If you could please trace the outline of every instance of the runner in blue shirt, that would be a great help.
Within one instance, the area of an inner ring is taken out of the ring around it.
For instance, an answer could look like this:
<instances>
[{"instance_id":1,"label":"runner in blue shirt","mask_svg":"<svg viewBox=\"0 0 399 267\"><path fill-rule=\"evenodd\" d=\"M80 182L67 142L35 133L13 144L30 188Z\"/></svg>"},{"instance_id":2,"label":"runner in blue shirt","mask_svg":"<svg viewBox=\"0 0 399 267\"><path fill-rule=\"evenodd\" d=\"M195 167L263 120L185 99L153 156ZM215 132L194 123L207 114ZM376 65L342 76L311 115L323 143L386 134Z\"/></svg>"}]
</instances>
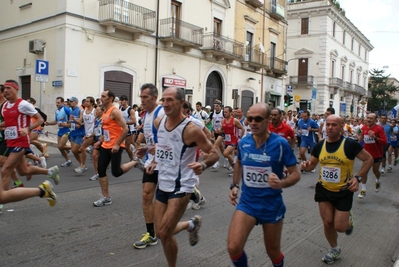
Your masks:
<instances>
[{"instance_id":1,"label":"runner in blue shirt","mask_svg":"<svg viewBox=\"0 0 399 267\"><path fill-rule=\"evenodd\" d=\"M286 209L282 197L282 189L293 185L299 181L300 175L296 163L296 159L286 139L268 131L268 125L271 114L269 106L264 103L257 103L250 108L247 115L247 120L251 128L251 133L242 138L238 145L238 157L234 169L233 182L230 188L229 202L237 207L230 224L228 236L228 251L234 266L247 266L247 257L244 249L245 243L251 231L255 225L261 224L263 229L266 251L274 266L284 266L284 256L280 248L280 244L284 215ZM242 191L239 203L237 203L240 179L242 182ZM284 165L288 171L288 176L282 180Z\"/></svg>"},{"instance_id":2,"label":"runner in blue shirt","mask_svg":"<svg viewBox=\"0 0 399 267\"><path fill-rule=\"evenodd\" d=\"M309 148L311 153L316 143L315 135L319 130L319 125L315 121L310 118L310 112L305 110L302 114L302 118L298 123L298 133L301 137L300 150L299 154L302 161L306 161L306 157L305 153ZM310 172L315 172L315 169Z\"/></svg>"}]
</instances>

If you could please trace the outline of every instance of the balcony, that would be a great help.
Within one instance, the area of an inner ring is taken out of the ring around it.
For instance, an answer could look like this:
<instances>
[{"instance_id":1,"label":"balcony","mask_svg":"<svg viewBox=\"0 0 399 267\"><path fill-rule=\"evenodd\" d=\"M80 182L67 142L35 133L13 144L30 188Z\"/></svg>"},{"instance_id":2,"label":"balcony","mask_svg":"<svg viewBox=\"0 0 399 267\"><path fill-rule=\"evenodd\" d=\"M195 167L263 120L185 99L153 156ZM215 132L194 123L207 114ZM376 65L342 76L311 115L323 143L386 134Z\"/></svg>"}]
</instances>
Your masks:
<instances>
[{"instance_id":1,"label":"balcony","mask_svg":"<svg viewBox=\"0 0 399 267\"><path fill-rule=\"evenodd\" d=\"M264 0L245 0L246 3L256 8L259 8L263 6L264 4Z\"/></svg>"},{"instance_id":2,"label":"balcony","mask_svg":"<svg viewBox=\"0 0 399 267\"><path fill-rule=\"evenodd\" d=\"M287 62L282 59L275 57L268 57L266 61L269 65L268 75L269 74L271 74L277 76L275 77L279 77L282 75L286 73L285 68Z\"/></svg>"},{"instance_id":3,"label":"balcony","mask_svg":"<svg viewBox=\"0 0 399 267\"><path fill-rule=\"evenodd\" d=\"M354 85L352 83L348 82L344 82L343 84L343 88L345 91L352 92L352 93L355 92Z\"/></svg>"},{"instance_id":4,"label":"balcony","mask_svg":"<svg viewBox=\"0 0 399 267\"><path fill-rule=\"evenodd\" d=\"M354 85L355 91L356 93L360 95L365 96L367 92L365 91L367 90L362 87L358 85Z\"/></svg>"},{"instance_id":5,"label":"balcony","mask_svg":"<svg viewBox=\"0 0 399 267\"><path fill-rule=\"evenodd\" d=\"M118 29L136 34L136 39L141 34L145 34L149 35L155 32L156 26L156 12L140 6L131 3L127 1L121 0L99 0L99 24L105 26L106 26L106 33L115 33L116 29Z\"/></svg>"},{"instance_id":6,"label":"balcony","mask_svg":"<svg viewBox=\"0 0 399 267\"><path fill-rule=\"evenodd\" d=\"M206 55L207 58L215 58L217 61L224 60L231 63L234 60L242 60L243 58L244 44L240 42L234 40L223 36L217 36L212 33L203 35L203 45L202 50Z\"/></svg>"},{"instance_id":7,"label":"balcony","mask_svg":"<svg viewBox=\"0 0 399 267\"><path fill-rule=\"evenodd\" d=\"M285 19L285 10L283 6L277 3L277 0L272 0L271 3L271 8L270 13L269 13L271 17L277 20L281 20Z\"/></svg>"},{"instance_id":8,"label":"balcony","mask_svg":"<svg viewBox=\"0 0 399 267\"><path fill-rule=\"evenodd\" d=\"M180 20L175 18L168 18L160 20L159 38L164 42L166 42L168 47L173 47L173 43L178 45L189 49L193 47L201 47L203 44L203 28L197 26ZM184 50L187 51L187 49Z\"/></svg>"},{"instance_id":9,"label":"balcony","mask_svg":"<svg viewBox=\"0 0 399 267\"><path fill-rule=\"evenodd\" d=\"M334 88L337 89L343 88L343 80L339 78L329 78L329 86Z\"/></svg>"},{"instance_id":10,"label":"balcony","mask_svg":"<svg viewBox=\"0 0 399 267\"><path fill-rule=\"evenodd\" d=\"M259 45L252 48L248 46L247 46L245 54L242 63L243 67L245 68L254 67L256 71L260 70L261 67L267 68L267 59L266 54L262 53L262 50L261 50Z\"/></svg>"},{"instance_id":11,"label":"balcony","mask_svg":"<svg viewBox=\"0 0 399 267\"><path fill-rule=\"evenodd\" d=\"M313 85L314 80L314 76L290 76L290 85Z\"/></svg>"}]
</instances>

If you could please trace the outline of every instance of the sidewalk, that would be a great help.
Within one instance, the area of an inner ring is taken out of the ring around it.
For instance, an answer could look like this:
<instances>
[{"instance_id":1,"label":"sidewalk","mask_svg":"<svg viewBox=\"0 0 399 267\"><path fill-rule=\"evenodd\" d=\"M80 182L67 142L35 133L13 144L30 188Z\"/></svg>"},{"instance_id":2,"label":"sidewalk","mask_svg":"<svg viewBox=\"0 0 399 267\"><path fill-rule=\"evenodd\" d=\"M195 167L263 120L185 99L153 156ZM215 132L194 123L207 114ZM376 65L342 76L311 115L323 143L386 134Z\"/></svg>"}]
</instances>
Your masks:
<instances>
[{"instance_id":1,"label":"sidewalk","mask_svg":"<svg viewBox=\"0 0 399 267\"><path fill-rule=\"evenodd\" d=\"M57 147L58 145L57 138L57 134L56 134L49 132L48 131L48 136L46 136L43 134L42 133L39 137L39 141L42 142L46 143L50 146ZM69 144L69 141L66 143Z\"/></svg>"}]
</instances>

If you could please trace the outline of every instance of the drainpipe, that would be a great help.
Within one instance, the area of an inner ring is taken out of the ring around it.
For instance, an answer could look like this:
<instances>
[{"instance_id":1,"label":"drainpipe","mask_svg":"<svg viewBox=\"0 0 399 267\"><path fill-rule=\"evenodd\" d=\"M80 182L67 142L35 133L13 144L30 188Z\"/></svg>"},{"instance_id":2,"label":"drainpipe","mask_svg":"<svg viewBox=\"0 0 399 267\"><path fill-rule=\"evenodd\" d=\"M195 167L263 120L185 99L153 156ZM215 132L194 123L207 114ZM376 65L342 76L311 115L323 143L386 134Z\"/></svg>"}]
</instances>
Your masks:
<instances>
[{"instance_id":1,"label":"drainpipe","mask_svg":"<svg viewBox=\"0 0 399 267\"><path fill-rule=\"evenodd\" d=\"M154 81L154 85L157 86L158 70L158 49L159 37L158 39L159 31L159 16L160 0L157 1L157 5L156 26L156 34L155 39L156 37L155 50L155 66Z\"/></svg>"}]
</instances>

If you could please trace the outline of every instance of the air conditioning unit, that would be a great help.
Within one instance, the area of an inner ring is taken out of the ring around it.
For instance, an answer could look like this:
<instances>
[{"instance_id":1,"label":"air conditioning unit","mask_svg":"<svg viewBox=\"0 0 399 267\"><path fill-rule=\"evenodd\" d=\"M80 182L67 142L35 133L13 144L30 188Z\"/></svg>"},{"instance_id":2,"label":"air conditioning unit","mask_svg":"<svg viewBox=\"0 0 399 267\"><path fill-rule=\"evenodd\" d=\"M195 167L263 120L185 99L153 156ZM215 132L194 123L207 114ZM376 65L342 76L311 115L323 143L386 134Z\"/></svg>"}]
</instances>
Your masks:
<instances>
[{"instance_id":1,"label":"air conditioning unit","mask_svg":"<svg viewBox=\"0 0 399 267\"><path fill-rule=\"evenodd\" d=\"M34 39L34 40L29 41L29 52L32 53L36 54L40 54L44 52L44 48L45 42L42 40L38 39Z\"/></svg>"}]
</instances>

